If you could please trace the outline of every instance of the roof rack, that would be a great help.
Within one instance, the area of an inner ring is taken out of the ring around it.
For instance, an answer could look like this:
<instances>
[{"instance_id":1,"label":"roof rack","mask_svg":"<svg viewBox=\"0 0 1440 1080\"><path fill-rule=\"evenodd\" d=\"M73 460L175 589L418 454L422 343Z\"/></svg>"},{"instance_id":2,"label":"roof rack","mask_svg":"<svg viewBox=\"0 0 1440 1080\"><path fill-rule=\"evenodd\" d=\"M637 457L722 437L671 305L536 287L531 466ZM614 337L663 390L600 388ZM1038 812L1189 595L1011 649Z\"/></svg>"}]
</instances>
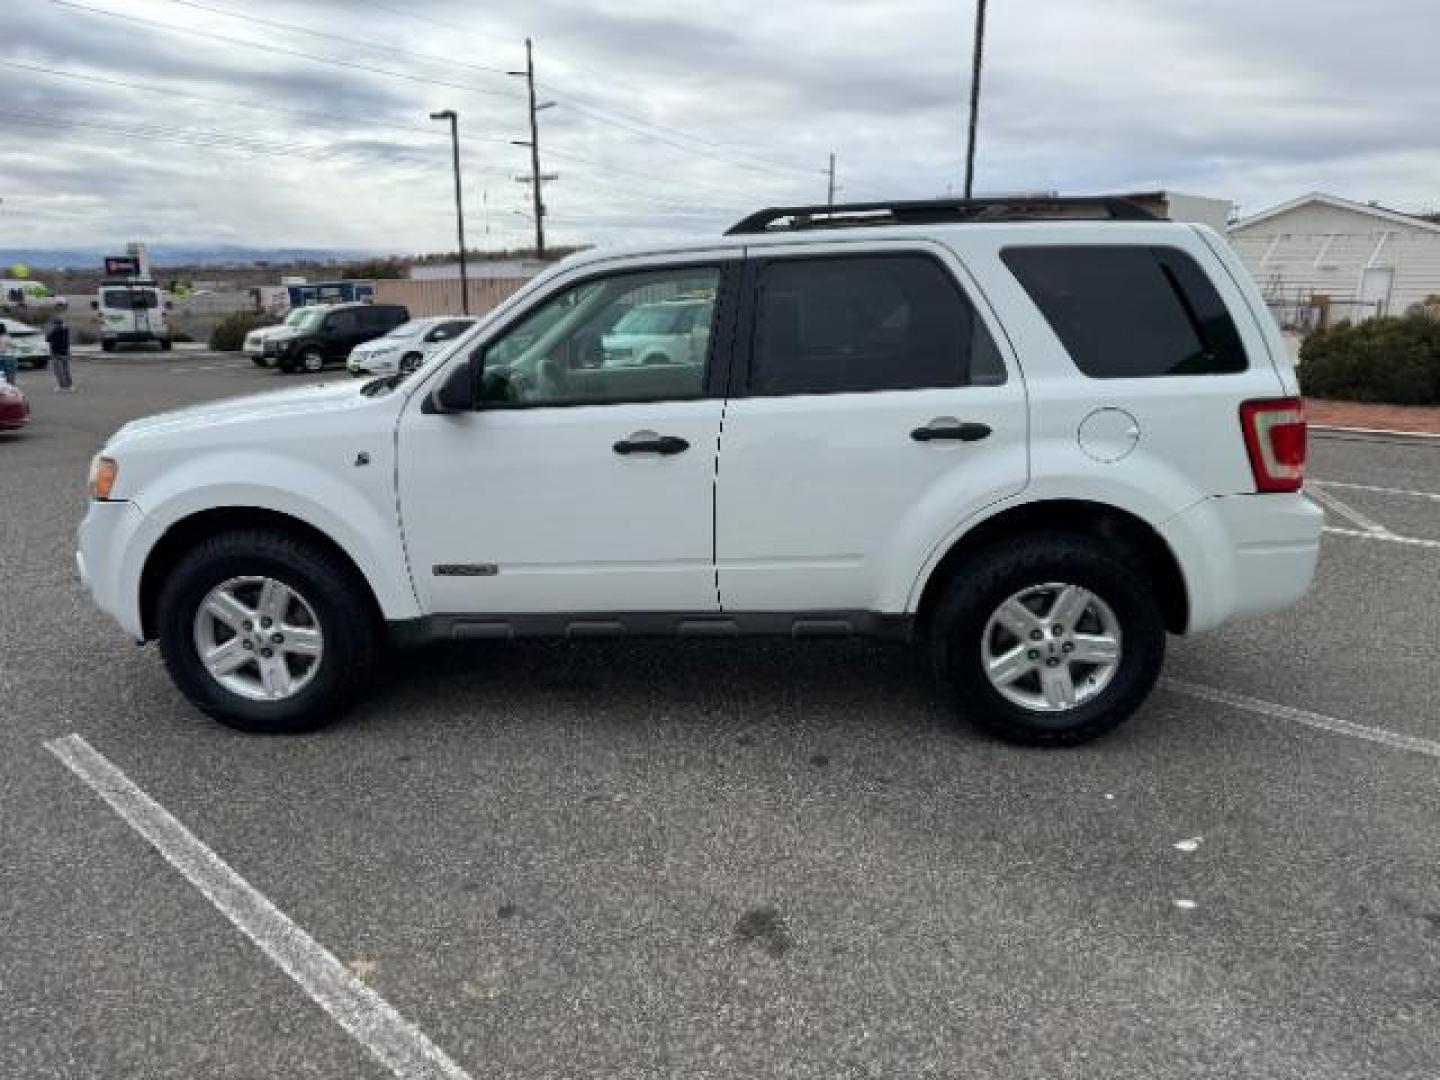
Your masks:
<instances>
[{"instance_id":1,"label":"roof rack","mask_svg":"<svg viewBox=\"0 0 1440 1080\"><path fill-rule=\"evenodd\" d=\"M1130 199L1115 197L1039 197L1030 196L834 204L767 208L748 216L727 230L726 236L809 229L947 223L1020 222L1068 220L1154 221L1165 220Z\"/></svg>"}]
</instances>

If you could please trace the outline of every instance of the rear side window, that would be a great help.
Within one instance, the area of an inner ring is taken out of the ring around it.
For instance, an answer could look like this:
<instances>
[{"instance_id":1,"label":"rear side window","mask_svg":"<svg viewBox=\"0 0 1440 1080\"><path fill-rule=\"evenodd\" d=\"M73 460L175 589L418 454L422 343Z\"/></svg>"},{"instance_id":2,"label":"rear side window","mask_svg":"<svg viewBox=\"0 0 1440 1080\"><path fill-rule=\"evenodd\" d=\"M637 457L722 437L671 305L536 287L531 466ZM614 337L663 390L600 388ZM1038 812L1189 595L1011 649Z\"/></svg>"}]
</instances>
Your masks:
<instances>
[{"instance_id":1,"label":"rear side window","mask_svg":"<svg viewBox=\"0 0 1440 1080\"><path fill-rule=\"evenodd\" d=\"M750 387L755 395L814 394L940 388L1005 382L1004 366L984 323L949 273L931 257L917 254L780 259L763 264L758 283Z\"/></svg>"},{"instance_id":2,"label":"rear side window","mask_svg":"<svg viewBox=\"0 0 1440 1080\"><path fill-rule=\"evenodd\" d=\"M1093 378L1125 378L1236 373L1247 369L1247 358L1239 334L1225 304L1198 264L1188 254L1167 246L1019 246L1002 251L1003 260L1041 311L1081 372Z\"/></svg>"}]
</instances>

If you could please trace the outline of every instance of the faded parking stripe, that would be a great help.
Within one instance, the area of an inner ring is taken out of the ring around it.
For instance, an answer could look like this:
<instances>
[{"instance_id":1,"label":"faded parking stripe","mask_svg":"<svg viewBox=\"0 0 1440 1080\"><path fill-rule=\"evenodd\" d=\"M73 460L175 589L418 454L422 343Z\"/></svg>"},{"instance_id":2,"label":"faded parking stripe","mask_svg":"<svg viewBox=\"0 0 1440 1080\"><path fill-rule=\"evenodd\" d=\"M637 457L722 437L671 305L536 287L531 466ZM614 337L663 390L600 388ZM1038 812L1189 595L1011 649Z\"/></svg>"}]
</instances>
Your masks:
<instances>
[{"instance_id":1,"label":"faded parking stripe","mask_svg":"<svg viewBox=\"0 0 1440 1080\"><path fill-rule=\"evenodd\" d=\"M1167 677L1161 684L1165 688L1193 697L1269 717L1298 723L1332 733L1366 740L1399 749L1440 759L1440 742L1359 724L1307 710L1280 704L1221 689Z\"/></svg>"},{"instance_id":2,"label":"faded parking stripe","mask_svg":"<svg viewBox=\"0 0 1440 1080\"><path fill-rule=\"evenodd\" d=\"M391 1006L245 880L158 803L77 734L47 741L44 745L186 878L202 895L399 1080L470 1080L470 1076Z\"/></svg>"}]
</instances>

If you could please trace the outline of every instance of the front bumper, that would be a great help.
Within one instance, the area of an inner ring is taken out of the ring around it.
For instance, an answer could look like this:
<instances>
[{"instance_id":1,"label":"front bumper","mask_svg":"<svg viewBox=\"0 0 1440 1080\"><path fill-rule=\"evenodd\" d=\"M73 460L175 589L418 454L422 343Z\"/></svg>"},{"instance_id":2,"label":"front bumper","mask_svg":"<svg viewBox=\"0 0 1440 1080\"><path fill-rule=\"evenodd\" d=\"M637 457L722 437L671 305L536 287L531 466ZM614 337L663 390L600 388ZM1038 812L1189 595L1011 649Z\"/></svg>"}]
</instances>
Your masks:
<instances>
[{"instance_id":1,"label":"front bumper","mask_svg":"<svg viewBox=\"0 0 1440 1080\"><path fill-rule=\"evenodd\" d=\"M98 608L115 619L126 632L138 641L144 638L139 601L140 574L144 565L134 552L148 550L149 544L134 542L147 527L146 518L134 503L127 501L104 501L92 500L79 528L76 558L78 573Z\"/></svg>"},{"instance_id":2,"label":"front bumper","mask_svg":"<svg viewBox=\"0 0 1440 1080\"><path fill-rule=\"evenodd\" d=\"M1176 555L1186 582L1189 605L1186 633L1204 632L1231 618L1284 610L1302 598L1311 586L1319 556L1324 513L1300 493L1236 495L1206 499L1166 522L1159 530Z\"/></svg>"}]
</instances>

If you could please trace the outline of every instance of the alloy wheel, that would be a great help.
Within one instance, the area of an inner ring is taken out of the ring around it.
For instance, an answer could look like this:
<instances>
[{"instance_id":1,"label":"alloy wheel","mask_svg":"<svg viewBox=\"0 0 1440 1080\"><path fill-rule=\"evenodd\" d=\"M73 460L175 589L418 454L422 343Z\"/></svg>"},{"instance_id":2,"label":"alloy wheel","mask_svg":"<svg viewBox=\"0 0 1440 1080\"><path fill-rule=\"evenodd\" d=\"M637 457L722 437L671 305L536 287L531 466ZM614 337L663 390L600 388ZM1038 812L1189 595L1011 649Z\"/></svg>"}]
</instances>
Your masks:
<instances>
[{"instance_id":1,"label":"alloy wheel","mask_svg":"<svg viewBox=\"0 0 1440 1080\"><path fill-rule=\"evenodd\" d=\"M1122 645L1120 624L1111 608L1093 592L1071 583L1049 583L1022 589L1000 604L988 620L981 642L981 663L992 687L1008 701L1030 711L1058 713L1078 707L1103 692L1121 665Z\"/></svg>"}]
</instances>

